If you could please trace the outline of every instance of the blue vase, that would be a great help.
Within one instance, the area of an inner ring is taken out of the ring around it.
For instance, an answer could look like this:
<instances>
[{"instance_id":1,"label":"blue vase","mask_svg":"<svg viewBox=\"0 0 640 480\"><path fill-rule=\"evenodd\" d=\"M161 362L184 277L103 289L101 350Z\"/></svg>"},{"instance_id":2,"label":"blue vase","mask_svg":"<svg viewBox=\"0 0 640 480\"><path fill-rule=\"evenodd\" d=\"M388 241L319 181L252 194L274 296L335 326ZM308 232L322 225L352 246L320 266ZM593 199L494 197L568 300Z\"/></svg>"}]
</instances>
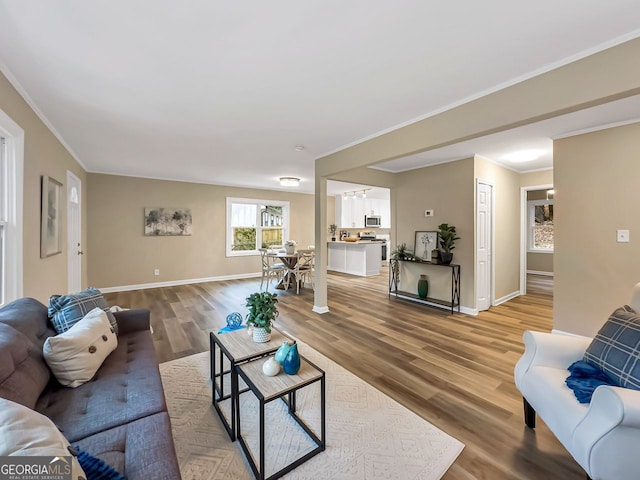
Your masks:
<instances>
[{"instance_id":1,"label":"blue vase","mask_svg":"<svg viewBox=\"0 0 640 480\"><path fill-rule=\"evenodd\" d=\"M291 346L289 342L288 341L284 341L281 347L276 351L275 356L275 360L282 364L284 361Z\"/></svg>"},{"instance_id":2,"label":"blue vase","mask_svg":"<svg viewBox=\"0 0 640 480\"><path fill-rule=\"evenodd\" d=\"M294 375L297 374L300 368L300 357L298 351L297 345L295 342L289 349L283 363L283 368L285 372L290 375Z\"/></svg>"}]
</instances>

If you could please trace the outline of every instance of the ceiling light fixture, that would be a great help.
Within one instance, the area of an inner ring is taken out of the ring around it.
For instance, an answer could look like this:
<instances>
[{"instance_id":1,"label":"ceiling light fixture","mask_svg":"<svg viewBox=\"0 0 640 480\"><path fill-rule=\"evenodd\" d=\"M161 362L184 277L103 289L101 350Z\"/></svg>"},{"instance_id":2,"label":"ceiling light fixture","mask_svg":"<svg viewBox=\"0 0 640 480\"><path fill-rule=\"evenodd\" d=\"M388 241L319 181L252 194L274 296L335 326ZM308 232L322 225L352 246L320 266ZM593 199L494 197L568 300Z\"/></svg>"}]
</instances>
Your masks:
<instances>
[{"instance_id":1,"label":"ceiling light fixture","mask_svg":"<svg viewBox=\"0 0 640 480\"><path fill-rule=\"evenodd\" d=\"M300 152L304 150L305 149L304 145L297 145L294 147L295 151Z\"/></svg>"},{"instance_id":2,"label":"ceiling light fixture","mask_svg":"<svg viewBox=\"0 0 640 480\"><path fill-rule=\"evenodd\" d=\"M528 150L524 150L510 153L502 157L504 159L509 161L513 163L518 163L536 160L546 152L544 150L536 149L532 149Z\"/></svg>"},{"instance_id":3,"label":"ceiling light fixture","mask_svg":"<svg viewBox=\"0 0 640 480\"><path fill-rule=\"evenodd\" d=\"M295 187L299 186L300 180L299 178L293 177L281 177L279 178L280 184L281 186L290 187Z\"/></svg>"},{"instance_id":4,"label":"ceiling light fixture","mask_svg":"<svg viewBox=\"0 0 640 480\"><path fill-rule=\"evenodd\" d=\"M348 191L343 193L343 197L345 200L348 196L355 200L358 196L362 198L366 198L366 192L372 188L368 188L362 190Z\"/></svg>"}]
</instances>

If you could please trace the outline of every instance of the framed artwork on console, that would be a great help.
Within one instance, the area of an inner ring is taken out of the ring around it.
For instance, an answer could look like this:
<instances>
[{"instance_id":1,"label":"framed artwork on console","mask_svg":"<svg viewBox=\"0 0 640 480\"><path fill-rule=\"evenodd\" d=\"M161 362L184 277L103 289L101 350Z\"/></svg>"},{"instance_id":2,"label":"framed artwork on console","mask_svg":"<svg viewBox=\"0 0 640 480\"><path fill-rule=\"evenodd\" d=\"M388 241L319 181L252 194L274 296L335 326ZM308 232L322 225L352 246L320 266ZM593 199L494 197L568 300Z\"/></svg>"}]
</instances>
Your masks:
<instances>
[{"instance_id":1,"label":"framed artwork on console","mask_svg":"<svg viewBox=\"0 0 640 480\"><path fill-rule=\"evenodd\" d=\"M424 261L430 262L432 253L433 250L438 248L438 231L416 231L415 236L414 251L414 255Z\"/></svg>"}]
</instances>

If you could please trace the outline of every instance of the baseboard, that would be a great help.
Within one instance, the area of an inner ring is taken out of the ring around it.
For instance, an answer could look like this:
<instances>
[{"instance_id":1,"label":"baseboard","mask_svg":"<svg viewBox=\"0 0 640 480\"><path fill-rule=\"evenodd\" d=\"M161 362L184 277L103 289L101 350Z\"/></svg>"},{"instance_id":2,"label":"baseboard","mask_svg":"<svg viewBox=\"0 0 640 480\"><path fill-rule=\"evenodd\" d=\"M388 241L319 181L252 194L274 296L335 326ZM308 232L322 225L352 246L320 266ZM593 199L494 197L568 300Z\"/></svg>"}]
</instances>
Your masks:
<instances>
[{"instance_id":1,"label":"baseboard","mask_svg":"<svg viewBox=\"0 0 640 480\"><path fill-rule=\"evenodd\" d=\"M497 306L510 300L519 296L521 291L517 290L507 295L495 300L492 305Z\"/></svg>"},{"instance_id":2,"label":"baseboard","mask_svg":"<svg viewBox=\"0 0 640 480\"><path fill-rule=\"evenodd\" d=\"M548 276L552 277L554 276L554 272L542 271L531 270L527 270L526 272L527 274L531 274L543 276Z\"/></svg>"},{"instance_id":3,"label":"baseboard","mask_svg":"<svg viewBox=\"0 0 640 480\"><path fill-rule=\"evenodd\" d=\"M474 308L470 308L462 306L460 308L460 313L467 314L465 315L477 316L479 312L478 311L478 310Z\"/></svg>"},{"instance_id":4,"label":"baseboard","mask_svg":"<svg viewBox=\"0 0 640 480\"><path fill-rule=\"evenodd\" d=\"M552 329L551 333L553 334L569 336L583 338L590 338L592 337L587 337L583 335L580 335L568 332L562 330Z\"/></svg>"},{"instance_id":5,"label":"baseboard","mask_svg":"<svg viewBox=\"0 0 640 480\"><path fill-rule=\"evenodd\" d=\"M201 283L221 281L261 277L262 273L256 273L242 274L212 277L169 281L132 285L127 285L111 287L99 287L99 290L104 293L121 292L126 291L165 287Z\"/></svg>"},{"instance_id":6,"label":"baseboard","mask_svg":"<svg viewBox=\"0 0 640 480\"><path fill-rule=\"evenodd\" d=\"M329 311L329 307L327 306L318 306L314 305L312 309L313 312L320 314L328 313Z\"/></svg>"}]
</instances>

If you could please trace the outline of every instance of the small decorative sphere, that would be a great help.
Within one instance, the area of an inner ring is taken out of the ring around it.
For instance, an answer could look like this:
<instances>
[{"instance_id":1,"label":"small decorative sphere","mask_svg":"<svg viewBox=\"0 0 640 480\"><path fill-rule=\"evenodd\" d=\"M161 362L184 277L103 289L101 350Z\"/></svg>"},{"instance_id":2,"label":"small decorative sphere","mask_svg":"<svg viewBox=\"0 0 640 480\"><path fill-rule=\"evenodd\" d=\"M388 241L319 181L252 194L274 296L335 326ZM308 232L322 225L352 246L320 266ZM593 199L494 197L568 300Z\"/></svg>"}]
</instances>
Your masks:
<instances>
[{"instance_id":1,"label":"small decorative sphere","mask_svg":"<svg viewBox=\"0 0 640 480\"><path fill-rule=\"evenodd\" d=\"M277 376L280 371L281 366L279 362L275 360L274 356L269 358L263 364L263 373L267 376Z\"/></svg>"},{"instance_id":2,"label":"small decorative sphere","mask_svg":"<svg viewBox=\"0 0 640 480\"><path fill-rule=\"evenodd\" d=\"M242 323L242 315L238 312L233 312L226 316L226 322L229 327L239 327Z\"/></svg>"}]
</instances>

